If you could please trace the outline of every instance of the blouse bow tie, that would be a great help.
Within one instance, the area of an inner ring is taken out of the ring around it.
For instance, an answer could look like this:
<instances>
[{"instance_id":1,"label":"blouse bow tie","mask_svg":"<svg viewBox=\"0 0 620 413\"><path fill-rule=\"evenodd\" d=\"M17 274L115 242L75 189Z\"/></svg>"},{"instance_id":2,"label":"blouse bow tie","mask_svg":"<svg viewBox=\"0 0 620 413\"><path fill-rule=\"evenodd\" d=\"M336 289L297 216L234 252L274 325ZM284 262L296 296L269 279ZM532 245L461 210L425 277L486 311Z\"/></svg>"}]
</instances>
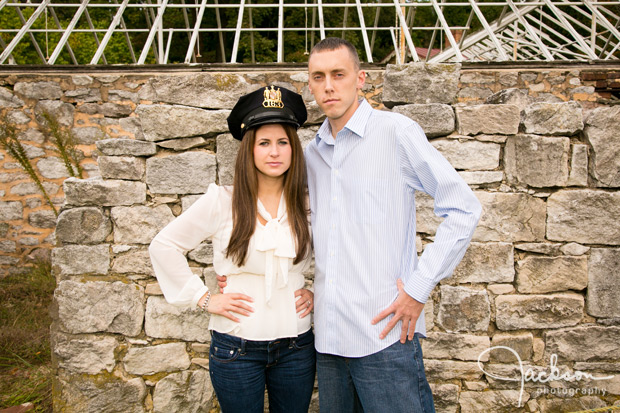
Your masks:
<instances>
[{"instance_id":1,"label":"blouse bow tie","mask_svg":"<svg viewBox=\"0 0 620 413\"><path fill-rule=\"evenodd\" d=\"M292 236L290 229L284 225L287 221L287 216L284 201L284 197L282 197L279 205L277 218L272 218L259 200L258 203L258 212L263 219L267 221L262 232L257 232L256 243L256 249L266 253L265 276L266 302L269 303L274 285L278 288L282 288L286 287L288 280L289 259L297 257Z\"/></svg>"}]
</instances>

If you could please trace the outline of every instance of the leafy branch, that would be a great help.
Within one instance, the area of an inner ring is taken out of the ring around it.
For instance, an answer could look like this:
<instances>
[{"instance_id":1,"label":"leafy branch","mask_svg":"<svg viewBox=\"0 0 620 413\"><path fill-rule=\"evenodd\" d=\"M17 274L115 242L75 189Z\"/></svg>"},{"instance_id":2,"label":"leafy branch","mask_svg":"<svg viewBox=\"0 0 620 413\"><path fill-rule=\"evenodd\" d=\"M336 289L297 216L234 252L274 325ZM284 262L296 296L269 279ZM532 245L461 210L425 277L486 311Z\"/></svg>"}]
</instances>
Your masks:
<instances>
[{"instance_id":1,"label":"leafy branch","mask_svg":"<svg viewBox=\"0 0 620 413\"><path fill-rule=\"evenodd\" d=\"M19 163L37 186L52 209L56 216L58 216L58 212L55 206L51 200L31 162L30 161L23 146L17 137L17 131L15 126L8 122L8 121L5 115L0 122L0 147L4 150Z\"/></svg>"},{"instance_id":2,"label":"leafy branch","mask_svg":"<svg viewBox=\"0 0 620 413\"><path fill-rule=\"evenodd\" d=\"M42 129L60 154L66 169L71 177L83 178L83 170L79 162L78 152L76 148L76 142L72 133L67 129L62 127L56 118L45 111L42 115L45 120L45 125L42 125Z\"/></svg>"}]
</instances>

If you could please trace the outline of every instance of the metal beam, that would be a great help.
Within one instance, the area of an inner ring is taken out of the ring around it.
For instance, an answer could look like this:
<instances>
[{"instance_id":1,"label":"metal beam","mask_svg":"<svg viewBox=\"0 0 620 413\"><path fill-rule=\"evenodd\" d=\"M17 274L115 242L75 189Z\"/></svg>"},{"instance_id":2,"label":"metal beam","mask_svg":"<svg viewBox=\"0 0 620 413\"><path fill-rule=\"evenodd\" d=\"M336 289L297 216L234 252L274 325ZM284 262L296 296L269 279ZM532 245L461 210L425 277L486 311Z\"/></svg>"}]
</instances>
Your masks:
<instances>
[{"instance_id":1,"label":"metal beam","mask_svg":"<svg viewBox=\"0 0 620 413\"><path fill-rule=\"evenodd\" d=\"M602 25L612 33L620 43L620 33L616 27L610 23L600 11L588 0L582 0L588 9L590 9L593 14L597 16L597 20L600 20ZM618 44L608 56L612 56L613 51L617 50Z\"/></svg>"},{"instance_id":2,"label":"metal beam","mask_svg":"<svg viewBox=\"0 0 620 413\"><path fill-rule=\"evenodd\" d=\"M121 18L129 1L130 0L123 0L123 2L118 8L117 12L109 26L107 31L98 48L90 62L91 65L97 64L103 54L103 52L116 28L120 24Z\"/></svg>"},{"instance_id":3,"label":"metal beam","mask_svg":"<svg viewBox=\"0 0 620 413\"><path fill-rule=\"evenodd\" d=\"M373 27L374 29L372 33L371 42L371 51L374 50L374 45L375 43L377 30L379 19L381 8L376 8L375 13L375 18Z\"/></svg>"},{"instance_id":4,"label":"metal beam","mask_svg":"<svg viewBox=\"0 0 620 413\"><path fill-rule=\"evenodd\" d=\"M188 30L187 36L188 42L191 40L191 33L189 32L190 28L189 18L187 10L188 9L184 7L182 10L185 24L185 26ZM188 51L191 50L191 57L194 63L196 63L196 56L194 52L193 48L188 47ZM186 5L185 4L185 0L181 0L182 4Z\"/></svg>"},{"instance_id":5,"label":"metal beam","mask_svg":"<svg viewBox=\"0 0 620 413\"><path fill-rule=\"evenodd\" d=\"M463 30L462 30L460 38L458 42L459 43L459 47L461 47L466 37L468 31L471 26L473 19L473 18L475 14L473 9L472 9L469 14L468 19L465 25L467 28Z\"/></svg>"},{"instance_id":6,"label":"metal beam","mask_svg":"<svg viewBox=\"0 0 620 413\"><path fill-rule=\"evenodd\" d=\"M14 65L16 64L16 62L13 56L11 55L9 55L9 64ZM1 36L0 37L0 47L4 48L2 49L6 48L6 44L4 40L3 40Z\"/></svg>"},{"instance_id":7,"label":"metal beam","mask_svg":"<svg viewBox=\"0 0 620 413\"><path fill-rule=\"evenodd\" d=\"M451 46L455 51L456 59L457 57L457 62L461 62L463 59L459 46L456 42L450 28L447 23L444 16L437 3L437 0L431 0L433 7L442 26L445 34Z\"/></svg>"},{"instance_id":8,"label":"metal beam","mask_svg":"<svg viewBox=\"0 0 620 413\"><path fill-rule=\"evenodd\" d=\"M226 63L226 54L224 44L223 33L221 25L220 11L219 6L218 0L214 0L217 6L215 10L216 12L216 21L218 29L218 35L221 55L222 63Z\"/></svg>"},{"instance_id":9,"label":"metal beam","mask_svg":"<svg viewBox=\"0 0 620 413\"><path fill-rule=\"evenodd\" d=\"M437 34L437 30L433 30L432 33L430 41L428 44L427 53L424 61L428 61L431 57L432 50ZM440 23L438 19L436 19L434 28L438 28Z\"/></svg>"},{"instance_id":10,"label":"metal beam","mask_svg":"<svg viewBox=\"0 0 620 413\"><path fill-rule=\"evenodd\" d=\"M561 59L566 59L565 54L573 55L577 55L583 58L588 59L588 54L572 52L569 48L575 46L576 42L575 40L571 40L541 21L536 22L545 30L536 30L541 39L545 41L551 45L547 47L550 52L554 52L553 55ZM564 42L564 44L558 42L553 39L550 34L554 35ZM531 20L534 20L534 16L530 14L525 17Z\"/></svg>"},{"instance_id":11,"label":"metal beam","mask_svg":"<svg viewBox=\"0 0 620 413\"><path fill-rule=\"evenodd\" d=\"M345 0L346 5L345 3L343 10L343 19L342 26L343 30L342 31L341 38L344 39L345 37L345 32L344 28L347 27L347 24L346 24L348 16L348 7L349 0Z\"/></svg>"},{"instance_id":12,"label":"metal beam","mask_svg":"<svg viewBox=\"0 0 620 413\"><path fill-rule=\"evenodd\" d=\"M255 56L254 36L254 32L250 30L250 42L251 62L252 64L256 63ZM252 30L253 27L253 21L252 10L250 7L249 12L249 25ZM248 0L248 4L250 4L252 0Z\"/></svg>"},{"instance_id":13,"label":"metal beam","mask_svg":"<svg viewBox=\"0 0 620 413\"><path fill-rule=\"evenodd\" d=\"M325 39L326 36L325 31L323 8L322 0L318 0L319 16L319 24L320 36L321 40Z\"/></svg>"},{"instance_id":14,"label":"metal beam","mask_svg":"<svg viewBox=\"0 0 620 413\"><path fill-rule=\"evenodd\" d=\"M372 53L371 50L367 32L361 4L360 0L356 0L356 4L360 23L364 45L368 63L373 63Z\"/></svg>"},{"instance_id":15,"label":"metal beam","mask_svg":"<svg viewBox=\"0 0 620 413\"><path fill-rule=\"evenodd\" d=\"M48 64L54 64L56 60L62 51L63 48L67 42L74 29L89 3L89 0L83 0L75 14L73 18L65 30L63 35L57 45L54 51L48 60Z\"/></svg>"},{"instance_id":16,"label":"metal beam","mask_svg":"<svg viewBox=\"0 0 620 413\"><path fill-rule=\"evenodd\" d=\"M172 31L168 31L168 39L165 50L164 55L163 62L161 63L165 64L168 62L169 52L171 44L172 38L174 32Z\"/></svg>"},{"instance_id":17,"label":"metal beam","mask_svg":"<svg viewBox=\"0 0 620 413\"><path fill-rule=\"evenodd\" d=\"M486 19L478 6L474 0L468 0L479 21L482 25L485 31L492 42L496 48L500 56L501 57L497 60L504 61L509 59L503 49L501 44L490 27Z\"/></svg>"},{"instance_id":18,"label":"metal beam","mask_svg":"<svg viewBox=\"0 0 620 413\"><path fill-rule=\"evenodd\" d=\"M564 47L575 47L576 42L578 44L576 39L571 40L559 32L549 25L543 24L544 30L545 35L552 34L565 42ZM552 16L545 13L543 9L538 9L537 11L541 17L544 17L551 22L556 24L558 27L565 28L561 21ZM584 52L580 54L582 59L594 59L587 53ZM594 56L596 56L596 48L600 49L601 48L595 45L593 52ZM591 51L590 46L586 44L587 49ZM583 49L583 47L576 47L576 49ZM577 53L573 53L577 55Z\"/></svg>"},{"instance_id":19,"label":"metal beam","mask_svg":"<svg viewBox=\"0 0 620 413\"><path fill-rule=\"evenodd\" d=\"M8 56L11 55L14 49L31 27L48 5L51 0L43 0L28 20L22 27L19 31L0 55L0 64L4 63Z\"/></svg>"},{"instance_id":20,"label":"metal beam","mask_svg":"<svg viewBox=\"0 0 620 413\"><path fill-rule=\"evenodd\" d=\"M416 51L408 26L406 25L406 21L399 4L398 0L393 0L396 11L400 22L401 28L405 35L406 41L412 55L412 57L415 62L419 62L419 58ZM403 56L403 63L406 62L406 56Z\"/></svg>"},{"instance_id":21,"label":"metal beam","mask_svg":"<svg viewBox=\"0 0 620 413\"><path fill-rule=\"evenodd\" d=\"M498 20L489 26L490 30L495 33L500 32L518 19L519 13L509 13L503 15L501 19ZM470 35L464 43L463 48L468 48L487 37L488 33L482 30L474 34ZM453 49L449 49L431 58L430 62L434 63L447 61L456 54ZM537 8L537 6L527 6L520 10L521 15L529 13Z\"/></svg>"},{"instance_id":22,"label":"metal beam","mask_svg":"<svg viewBox=\"0 0 620 413\"><path fill-rule=\"evenodd\" d=\"M396 36L394 32L395 32L396 28L392 29L390 32L394 47L394 51L396 60L396 63L399 65L403 64L404 62L401 56L400 50Z\"/></svg>"},{"instance_id":23,"label":"metal beam","mask_svg":"<svg viewBox=\"0 0 620 413\"><path fill-rule=\"evenodd\" d=\"M123 33L129 50L132 61L132 63L136 64L136 59L133 47L131 40L129 36L129 33L125 24L124 18L121 15L120 21L120 25L121 29L117 31L119 31ZM112 0L117 6L117 0ZM127 3L127 7L131 6Z\"/></svg>"},{"instance_id":24,"label":"metal beam","mask_svg":"<svg viewBox=\"0 0 620 413\"><path fill-rule=\"evenodd\" d=\"M188 46L188 50L185 57L184 63L189 63L199 34L199 28L200 28L205 9L205 6L208 0L201 0L201 2L192 33L190 41Z\"/></svg>"},{"instance_id":25,"label":"metal beam","mask_svg":"<svg viewBox=\"0 0 620 413\"><path fill-rule=\"evenodd\" d=\"M235 34L231 56L231 63L237 63L237 55L241 32L243 20L244 8L245 4L245 0L241 0L239 9L238 14L237 23L235 31Z\"/></svg>"},{"instance_id":26,"label":"metal beam","mask_svg":"<svg viewBox=\"0 0 620 413\"><path fill-rule=\"evenodd\" d=\"M555 60L551 54L547 49L538 36L535 31L523 17L518 12L518 8L514 4L512 0L506 0L509 6L512 10L517 16L517 18L526 30L530 36L534 41L546 59L550 61Z\"/></svg>"},{"instance_id":27,"label":"metal beam","mask_svg":"<svg viewBox=\"0 0 620 413\"><path fill-rule=\"evenodd\" d=\"M277 47L277 63L281 63L284 61L283 54L284 56L283 49L283 29L284 23L283 0L279 0L278 9L278 18Z\"/></svg>"},{"instance_id":28,"label":"metal beam","mask_svg":"<svg viewBox=\"0 0 620 413\"><path fill-rule=\"evenodd\" d=\"M8 45L0 45L0 64L14 63L17 49L22 51L24 38L28 35L41 63L58 65L67 51L73 64L78 64L71 46L76 38L71 34L86 33L94 37L97 44L95 54L90 57L90 64L107 64L105 51L110 49L115 32L125 36L126 60L143 65L152 51L158 63L168 63L173 39L177 48L186 48L183 62L188 63L199 61L199 43L206 33L209 38L202 48L223 57L217 61L236 63L243 59L239 55L242 35L249 34L252 54L255 32L277 40L276 62L284 62L289 32L306 32L306 50L315 43L315 37L325 38L328 32L349 37L359 36L360 57L372 64L376 58L386 63L398 53L399 62L415 61L425 60L429 62L478 60L482 59L499 60L520 59L569 59L573 60L620 59L620 35L617 23L620 19L612 7L620 6L620 1L586 0L428 0L388 0L327 2L323 0L255 2L244 0L221 3L205 0L174 1L166 0L112 0L107 2L51 0L0 0L0 12L21 15L21 27L0 27L0 34ZM413 33L431 30L427 56L418 55L413 40ZM258 28L244 22L244 17L255 9L263 11L270 16L269 24ZM283 18L292 10L306 12L305 26L300 20L294 26ZM456 26L447 18L449 11L467 12L467 23ZM90 19L90 12L110 9L110 16L102 26ZM417 22L416 12L424 9L436 13L436 22ZM132 28L127 28L123 16L144 11L147 18L132 22ZM500 18L493 22L486 21L486 6L502 11ZM386 56L376 57L379 35L382 42L388 41ZM440 54L431 57L433 45L441 35ZM141 38L139 54L131 44L133 35ZM475 15L482 28L473 33L471 25ZM370 10L375 23L367 26L364 14ZM387 22L383 25L378 16L385 7L390 16L380 15ZM46 50L48 35L53 41L53 50ZM183 19L168 19L169 15L183 13ZM30 52L26 64L38 64ZM463 30L463 36L457 40L453 30ZM209 9L216 13L205 20L205 12ZM357 14L359 22L348 18L351 12ZM509 40L500 34L508 36L512 33L518 38ZM519 27L507 29L506 21ZM25 18L21 11L27 11L30 18ZM398 49L390 53L391 43ZM312 21L308 19L309 8L312 12ZM65 17L61 22L59 8ZM54 20L48 25L48 14ZM327 16L335 23L330 26ZM230 16L238 12L237 18Z\"/></svg>"},{"instance_id":29,"label":"metal beam","mask_svg":"<svg viewBox=\"0 0 620 413\"><path fill-rule=\"evenodd\" d=\"M64 33L64 30L52 4L51 3L49 9L51 14L58 29ZM67 50L74 65L78 65L78 64L77 60L69 43L67 43L66 46Z\"/></svg>"},{"instance_id":30,"label":"metal beam","mask_svg":"<svg viewBox=\"0 0 620 413\"><path fill-rule=\"evenodd\" d=\"M36 52L43 64L47 64L46 56L48 55L47 51L47 47L46 48L46 55L43 54L39 45L35 37L33 32L28 32L29 36L34 47ZM17 13L22 25L26 25L26 21L19 5L16 9ZM47 27L47 9L45 10L46 14L46 29ZM46 34L46 46L47 46L47 33Z\"/></svg>"},{"instance_id":31,"label":"metal beam","mask_svg":"<svg viewBox=\"0 0 620 413\"><path fill-rule=\"evenodd\" d=\"M88 9L85 10L85 14L87 21L87 22L93 34L96 43L98 48L100 46L100 42L96 32L89 14ZM105 64L107 64L107 61L105 57L105 54L103 54L102 57L104 61Z\"/></svg>"},{"instance_id":32,"label":"metal beam","mask_svg":"<svg viewBox=\"0 0 620 413\"><path fill-rule=\"evenodd\" d=\"M2 11L2 10L6 4L7 4L9 0L1 0L0 3L0 11Z\"/></svg>"},{"instance_id":33,"label":"metal beam","mask_svg":"<svg viewBox=\"0 0 620 413\"><path fill-rule=\"evenodd\" d=\"M606 38L605 43L601 49L599 56L602 56L608 45L613 44L611 40L613 36L613 33L609 33L609 36ZM620 42L617 42L615 47L612 50L611 55L614 52ZM620 24L620 19L619 19L615 26L617 29ZM595 18L593 18L593 23L595 20Z\"/></svg>"},{"instance_id":34,"label":"metal beam","mask_svg":"<svg viewBox=\"0 0 620 413\"><path fill-rule=\"evenodd\" d=\"M148 51L154 39L154 37L158 29L161 24L164 12L168 2L168 0L163 0L159 7L157 16L153 22L148 38L143 47L142 52L138 60L138 64L144 64L145 61L148 54Z\"/></svg>"}]
</instances>

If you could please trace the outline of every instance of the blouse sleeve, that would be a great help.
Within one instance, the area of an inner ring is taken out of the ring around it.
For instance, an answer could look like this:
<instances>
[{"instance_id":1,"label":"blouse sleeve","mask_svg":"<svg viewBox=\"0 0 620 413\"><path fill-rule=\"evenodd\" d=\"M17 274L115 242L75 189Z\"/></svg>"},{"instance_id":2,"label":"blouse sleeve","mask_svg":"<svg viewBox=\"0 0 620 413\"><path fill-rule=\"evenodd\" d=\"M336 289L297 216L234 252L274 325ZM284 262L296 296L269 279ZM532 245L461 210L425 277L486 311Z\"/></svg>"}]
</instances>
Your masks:
<instances>
[{"instance_id":1,"label":"blouse sleeve","mask_svg":"<svg viewBox=\"0 0 620 413\"><path fill-rule=\"evenodd\" d=\"M195 248L202 242L213 235L217 230L223 215L220 206L219 197L221 188L215 184L211 184L206 193L202 196L187 210L161 230L152 241L149 247L149 252L154 271L165 298L170 304L181 306L196 306L201 297L207 293L208 289L200 277L192 273L186 258L185 253Z\"/></svg>"}]
</instances>

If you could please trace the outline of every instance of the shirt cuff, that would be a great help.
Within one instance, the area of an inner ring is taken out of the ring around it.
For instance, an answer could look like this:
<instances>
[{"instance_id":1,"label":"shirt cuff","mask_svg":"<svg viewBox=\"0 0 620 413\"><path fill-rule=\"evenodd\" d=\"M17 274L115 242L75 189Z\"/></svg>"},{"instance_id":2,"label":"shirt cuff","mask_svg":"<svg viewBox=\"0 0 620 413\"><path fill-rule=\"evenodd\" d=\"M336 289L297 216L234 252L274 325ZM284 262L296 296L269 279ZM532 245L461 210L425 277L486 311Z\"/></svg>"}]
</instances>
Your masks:
<instances>
[{"instance_id":1,"label":"shirt cuff","mask_svg":"<svg viewBox=\"0 0 620 413\"><path fill-rule=\"evenodd\" d=\"M197 292L192 300L192 308L197 307L199 300L209 291L208 287L204 286Z\"/></svg>"},{"instance_id":2,"label":"shirt cuff","mask_svg":"<svg viewBox=\"0 0 620 413\"><path fill-rule=\"evenodd\" d=\"M437 283L431 280L426 279L419 273L414 273L411 278L404 287L406 293L417 301L421 303L425 304Z\"/></svg>"}]
</instances>

